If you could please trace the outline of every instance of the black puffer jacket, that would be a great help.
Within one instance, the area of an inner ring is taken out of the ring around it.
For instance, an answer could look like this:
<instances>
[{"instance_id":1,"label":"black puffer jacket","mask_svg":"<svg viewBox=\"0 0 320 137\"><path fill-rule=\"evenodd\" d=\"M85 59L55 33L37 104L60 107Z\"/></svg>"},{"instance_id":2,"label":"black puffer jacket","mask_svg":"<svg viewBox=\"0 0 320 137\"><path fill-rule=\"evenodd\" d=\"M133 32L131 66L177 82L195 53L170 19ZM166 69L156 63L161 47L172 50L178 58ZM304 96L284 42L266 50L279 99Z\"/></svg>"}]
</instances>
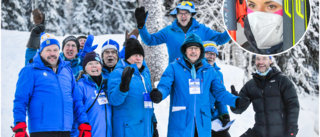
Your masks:
<instances>
[{"instance_id":1,"label":"black puffer jacket","mask_svg":"<svg viewBox=\"0 0 320 137\"><path fill-rule=\"evenodd\" d=\"M299 103L296 91L293 84L283 73L279 72L276 68L272 68L266 77L262 77L255 73L253 75L253 79L247 82L241 90L239 96L242 97L246 97L250 98L250 102L252 102L255 113L255 124L253 128L254 133L258 137L284 137L288 135L288 128L291 127L297 132L298 128L297 124L299 112ZM247 109L247 107L240 109L231 109L235 113L240 114Z\"/></svg>"}]
</instances>

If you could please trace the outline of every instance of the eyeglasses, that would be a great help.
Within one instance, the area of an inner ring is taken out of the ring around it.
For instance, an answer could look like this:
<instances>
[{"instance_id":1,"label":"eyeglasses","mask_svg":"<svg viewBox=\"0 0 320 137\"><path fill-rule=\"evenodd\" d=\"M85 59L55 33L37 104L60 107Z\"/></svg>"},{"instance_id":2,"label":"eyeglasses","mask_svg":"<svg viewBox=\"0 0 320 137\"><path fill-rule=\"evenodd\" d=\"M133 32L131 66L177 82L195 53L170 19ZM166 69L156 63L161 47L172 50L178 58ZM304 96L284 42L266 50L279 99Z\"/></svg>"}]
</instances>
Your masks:
<instances>
[{"instance_id":1,"label":"eyeglasses","mask_svg":"<svg viewBox=\"0 0 320 137\"><path fill-rule=\"evenodd\" d=\"M180 13L180 12L176 15L181 16L187 16L191 14L188 12L184 13Z\"/></svg>"},{"instance_id":2,"label":"eyeglasses","mask_svg":"<svg viewBox=\"0 0 320 137\"><path fill-rule=\"evenodd\" d=\"M206 52L204 53L208 56L216 56L216 53L212 52Z\"/></svg>"},{"instance_id":3,"label":"eyeglasses","mask_svg":"<svg viewBox=\"0 0 320 137\"><path fill-rule=\"evenodd\" d=\"M200 51L200 48L198 47L189 47L185 50L190 51L194 51L192 50L199 51Z\"/></svg>"}]
</instances>

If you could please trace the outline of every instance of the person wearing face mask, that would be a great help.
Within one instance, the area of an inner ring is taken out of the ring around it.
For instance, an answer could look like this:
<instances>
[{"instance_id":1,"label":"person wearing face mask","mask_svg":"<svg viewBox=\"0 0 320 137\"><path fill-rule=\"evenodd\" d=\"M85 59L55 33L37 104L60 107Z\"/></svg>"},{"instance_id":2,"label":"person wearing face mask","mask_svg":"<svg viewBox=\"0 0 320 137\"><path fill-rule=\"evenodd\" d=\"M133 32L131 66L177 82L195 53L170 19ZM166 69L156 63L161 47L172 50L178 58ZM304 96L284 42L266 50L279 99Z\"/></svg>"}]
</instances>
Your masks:
<instances>
[{"instance_id":1,"label":"person wearing face mask","mask_svg":"<svg viewBox=\"0 0 320 137\"><path fill-rule=\"evenodd\" d=\"M107 95L107 79L102 77L102 62L98 54L93 51L86 54L85 58L84 56L82 67L85 69L81 72L77 81L79 88L78 92L74 92L75 96L82 99L75 102L79 107L75 108L75 111L78 111L85 115L81 117L75 117L75 121L73 125L73 129L71 135L74 137L82 136L83 133L79 132L77 129L79 125L78 123L82 123L82 121L87 121L92 127L91 133L92 133L91 137L112 137L112 129L111 120L112 110L111 106L108 102ZM88 128L88 125L85 125L81 128L85 129Z\"/></svg>"},{"instance_id":2,"label":"person wearing face mask","mask_svg":"<svg viewBox=\"0 0 320 137\"><path fill-rule=\"evenodd\" d=\"M177 58L181 57L180 48L183 42L188 34L193 33L197 34L203 41L208 40L215 41L218 45L222 45L231 39L226 31L222 33L212 30L204 25L196 21L193 17L197 12L195 9L194 3L189 1L184 1L179 3L176 8L172 11L170 13L173 17L177 18L172 24L162 29L158 32L151 34L148 31L145 25L146 19L147 21L147 16L148 12L146 12L144 7L136 8L135 12L135 16L137 21L137 26L139 30L141 38L144 43L149 46L153 46L161 44L166 43L168 51L169 57L169 63L173 62Z\"/></svg>"},{"instance_id":3,"label":"person wearing face mask","mask_svg":"<svg viewBox=\"0 0 320 137\"><path fill-rule=\"evenodd\" d=\"M249 98L250 100L249 104L245 107L241 108L231 108L232 113L240 114L246 110L251 102L253 106L255 113L255 123L252 129L250 128L243 134L239 137L294 137L297 135L298 131L299 103L297 93L293 84L291 80L276 68L271 66L272 64L272 56L263 56L255 55L255 63L257 72L252 74L253 78L244 85L239 94L235 89L235 88L232 84L231 88L233 94L242 98Z\"/></svg>"},{"instance_id":4,"label":"person wearing face mask","mask_svg":"<svg viewBox=\"0 0 320 137\"><path fill-rule=\"evenodd\" d=\"M125 58L120 60L117 64L115 68L111 73L109 77L108 84L108 96L109 102L113 107L113 115L112 119L113 131L113 137L158 137L158 133L156 128L157 124L154 113L153 105L151 101L149 93L151 92L152 88L150 74L147 70L147 66L143 63L144 57L144 51L139 41L133 38L129 38L126 42L125 53Z\"/></svg>"},{"instance_id":5,"label":"person wearing face mask","mask_svg":"<svg viewBox=\"0 0 320 137\"><path fill-rule=\"evenodd\" d=\"M119 59L119 51L118 53L119 48L119 44L115 41L111 39L108 39L102 46L101 53L103 64L102 72L102 76L106 79L108 79L110 74L114 69Z\"/></svg>"},{"instance_id":6,"label":"person wearing face mask","mask_svg":"<svg viewBox=\"0 0 320 137\"><path fill-rule=\"evenodd\" d=\"M214 68L204 60L205 52L201 38L192 32L191 34L188 34L180 50L182 57L172 63L169 64L162 76L157 88L153 89L150 94L151 100L156 103L160 102L170 95L170 107L168 129L168 137L211 137L211 107L213 106L212 97L223 104L229 105L234 107L241 108L248 100L245 98L240 98L233 95L226 90Z\"/></svg>"},{"instance_id":7,"label":"person wearing face mask","mask_svg":"<svg viewBox=\"0 0 320 137\"><path fill-rule=\"evenodd\" d=\"M283 25L282 4L282 0L247 0L247 16L244 21L244 33L248 41L242 45L242 47L252 52L262 54L272 54L279 53L283 51Z\"/></svg>"},{"instance_id":8,"label":"person wearing face mask","mask_svg":"<svg viewBox=\"0 0 320 137\"><path fill-rule=\"evenodd\" d=\"M217 55L219 55L218 51L216 47L216 43L212 41L205 41L204 40L203 45L205 48L205 57L207 61L216 71L220 79L220 81L223 85L224 84L223 75L220 71L220 69L215 62ZM227 125L228 122L230 122L230 116L228 112L228 109L226 105L221 103L221 102L216 101L216 99L212 97L211 96L211 100L214 105L214 106L211 107L212 120L219 119L221 122L223 127ZM226 129L218 132L212 130L211 135L214 137L216 136L221 137L230 137L230 135L228 132L229 128Z\"/></svg>"}]
</instances>

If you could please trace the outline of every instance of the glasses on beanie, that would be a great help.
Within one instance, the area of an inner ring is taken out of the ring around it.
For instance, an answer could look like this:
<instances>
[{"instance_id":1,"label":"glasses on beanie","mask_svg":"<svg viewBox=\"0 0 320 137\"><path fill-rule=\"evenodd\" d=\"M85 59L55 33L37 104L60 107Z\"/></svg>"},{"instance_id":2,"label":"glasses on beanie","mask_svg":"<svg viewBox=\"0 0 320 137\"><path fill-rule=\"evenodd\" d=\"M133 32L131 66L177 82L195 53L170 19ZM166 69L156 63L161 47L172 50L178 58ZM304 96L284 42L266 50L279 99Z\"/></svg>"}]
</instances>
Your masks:
<instances>
[{"instance_id":1,"label":"glasses on beanie","mask_svg":"<svg viewBox=\"0 0 320 137\"><path fill-rule=\"evenodd\" d=\"M104 51L104 53L108 54L106 55L110 54L114 55L118 52L115 50L111 51Z\"/></svg>"},{"instance_id":2,"label":"glasses on beanie","mask_svg":"<svg viewBox=\"0 0 320 137\"><path fill-rule=\"evenodd\" d=\"M194 5L190 2L188 1L184 1L180 3L182 4L180 5L186 6L187 5L191 7Z\"/></svg>"}]
</instances>

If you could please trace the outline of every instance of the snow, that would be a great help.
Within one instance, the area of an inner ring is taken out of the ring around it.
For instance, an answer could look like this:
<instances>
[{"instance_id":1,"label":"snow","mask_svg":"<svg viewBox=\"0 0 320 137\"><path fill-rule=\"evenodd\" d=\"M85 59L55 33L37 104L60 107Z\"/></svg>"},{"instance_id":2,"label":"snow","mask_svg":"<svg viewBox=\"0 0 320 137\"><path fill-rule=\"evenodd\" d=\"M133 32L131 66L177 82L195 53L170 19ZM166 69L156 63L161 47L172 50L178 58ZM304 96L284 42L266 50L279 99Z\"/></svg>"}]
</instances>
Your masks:
<instances>
[{"instance_id":1,"label":"snow","mask_svg":"<svg viewBox=\"0 0 320 137\"><path fill-rule=\"evenodd\" d=\"M13 124L13 114L12 110L16 83L18 78L18 74L24 66L24 59L26 47L25 47L29 37L30 33L17 31L1 30L1 53L2 63L1 72L2 76L1 89L2 94L1 99L1 136L12 136L13 134L10 128ZM298 124L299 124L299 132L297 137L314 137L319 136L319 100L318 96L311 96L305 93L302 93L298 95L301 106ZM239 91L246 81L244 81L245 73L243 69L229 65L225 65L223 61L217 59L217 64L221 69L224 76L225 85L227 90L230 91L230 86L235 85L236 90ZM229 130L231 135L236 137L239 136L254 125L254 112L251 104L246 111L240 115L236 115L229 111L230 113L231 119L236 119L234 123ZM168 97L160 103L154 105L155 109L155 113L158 121L158 128L160 137L165 137L167 133L167 129L169 108L169 97ZM119 44L121 50L124 39L124 34L115 34L111 35L105 35L95 36L94 43L100 45L96 50L97 53L101 53L101 47L104 42L110 38L116 40ZM66 36L62 37L55 37L61 42Z\"/></svg>"}]
</instances>

